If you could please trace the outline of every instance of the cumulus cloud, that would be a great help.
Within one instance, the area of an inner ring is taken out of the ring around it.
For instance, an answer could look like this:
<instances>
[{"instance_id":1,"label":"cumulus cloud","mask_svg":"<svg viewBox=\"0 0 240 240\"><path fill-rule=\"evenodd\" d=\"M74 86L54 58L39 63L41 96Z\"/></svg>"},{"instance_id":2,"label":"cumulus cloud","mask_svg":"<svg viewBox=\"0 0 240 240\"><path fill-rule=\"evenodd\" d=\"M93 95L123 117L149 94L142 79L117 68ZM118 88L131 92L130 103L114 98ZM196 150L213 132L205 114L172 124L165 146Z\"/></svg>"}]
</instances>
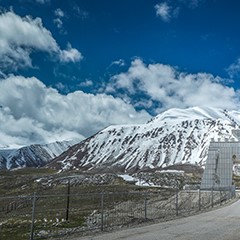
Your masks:
<instances>
[{"instance_id":1,"label":"cumulus cloud","mask_svg":"<svg viewBox=\"0 0 240 240\"><path fill-rule=\"evenodd\" d=\"M186 6L192 9L198 8L200 5L204 0L179 0L179 2L181 2L185 4L185 6Z\"/></svg>"},{"instance_id":2,"label":"cumulus cloud","mask_svg":"<svg viewBox=\"0 0 240 240\"><path fill-rule=\"evenodd\" d=\"M231 64L226 70L228 74L231 78L238 77L240 74L240 58L238 59L237 60L237 61Z\"/></svg>"},{"instance_id":3,"label":"cumulus cloud","mask_svg":"<svg viewBox=\"0 0 240 240\"><path fill-rule=\"evenodd\" d=\"M104 94L87 94L81 91L76 91L63 96L55 88L50 88L45 85L35 77L27 78L20 76L10 76L0 82L0 145L10 145L14 143L18 145L26 145L36 143L52 142L58 140L63 140L67 138L76 138L87 137L112 124L139 123L145 123L151 116L144 111L136 112L134 107L120 99Z\"/></svg>"},{"instance_id":4,"label":"cumulus cloud","mask_svg":"<svg viewBox=\"0 0 240 240\"><path fill-rule=\"evenodd\" d=\"M55 24L60 31L58 31L62 34L67 34L67 31L64 29L63 24L63 20L61 20L65 17L65 13L59 8L55 10L54 13L56 17L57 18L53 19L54 24Z\"/></svg>"},{"instance_id":5,"label":"cumulus cloud","mask_svg":"<svg viewBox=\"0 0 240 240\"><path fill-rule=\"evenodd\" d=\"M189 73L180 72L172 66L160 64L151 64L147 65L140 59L135 59L131 64L127 72L126 72L113 76L106 89L108 91L117 94L117 91L121 89L126 95L131 96L131 99L135 99L135 104L138 105L140 101L143 106L146 101L146 106L152 107L149 101L158 105L158 108L154 111L157 113L172 107L178 107L182 108L196 106L207 106L231 109L237 109L240 107L238 94L234 89L221 84L222 79L206 73L188 74Z\"/></svg>"},{"instance_id":6,"label":"cumulus cloud","mask_svg":"<svg viewBox=\"0 0 240 240\"><path fill-rule=\"evenodd\" d=\"M48 3L52 0L36 0L36 2L42 4Z\"/></svg>"},{"instance_id":7,"label":"cumulus cloud","mask_svg":"<svg viewBox=\"0 0 240 240\"><path fill-rule=\"evenodd\" d=\"M61 19L59 18L57 18L53 20L54 24L56 25L58 29L62 29L63 25L63 23Z\"/></svg>"},{"instance_id":8,"label":"cumulus cloud","mask_svg":"<svg viewBox=\"0 0 240 240\"><path fill-rule=\"evenodd\" d=\"M157 16L161 17L162 20L166 22L170 21L171 17L170 12L171 12L171 8L168 4L167 2L163 2L163 3L156 4L155 6L156 14Z\"/></svg>"},{"instance_id":9,"label":"cumulus cloud","mask_svg":"<svg viewBox=\"0 0 240 240\"><path fill-rule=\"evenodd\" d=\"M170 0L163 2L159 3L154 6L156 12L156 16L160 17L164 22L170 22L173 18L177 18L179 15L180 9L185 8L194 9L199 7L204 0L179 0L177 1Z\"/></svg>"},{"instance_id":10,"label":"cumulus cloud","mask_svg":"<svg viewBox=\"0 0 240 240\"><path fill-rule=\"evenodd\" d=\"M59 8L54 11L55 16L60 17L60 18L65 16L64 12Z\"/></svg>"},{"instance_id":11,"label":"cumulus cloud","mask_svg":"<svg viewBox=\"0 0 240 240\"><path fill-rule=\"evenodd\" d=\"M89 18L89 13L86 11L81 9L78 5L74 5L73 10L75 14L75 16L83 20L85 20Z\"/></svg>"},{"instance_id":12,"label":"cumulus cloud","mask_svg":"<svg viewBox=\"0 0 240 240\"><path fill-rule=\"evenodd\" d=\"M83 56L82 55L77 49L73 48L72 47L70 43L68 43L67 48L66 50L61 50L60 55L60 60L63 62L77 62L83 59Z\"/></svg>"},{"instance_id":13,"label":"cumulus cloud","mask_svg":"<svg viewBox=\"0 0 240 240\"><path fill-rule=\"evenodd\" d=\"M89 79L86 79L85 81L78 84L78 86L83 87L88 87L93 86L93 81Z\"/></svg>"},{"instance_id":14,"label":"cumulus cloud","mask_svg":"<svg viewBox=\"0 0 240 240\"><path fill-rule=\"evenodd\" d=\"M125 66L125 61L122 59L118 59L120 60L113 61L110 66L115 65L121 66L119 67Z\"/></svg>"},{"instance_id":15,"label":"cumulus cloud","mask_svg":"<svg viewBox=\"0 0 240 240\"><path fill-rule=\"evenodd\" d=\"M60 61L65 62L73 61L73 62L81 60L82 56L80 52L77 49L71 48L69 44L66 50L61 50L56 41L53 37L50 31L46 29L43 25L41 18L37 18L33 19L31 16L21 17L14 13L10 11L11 12L0 13L0 54L1 56L0 61L0 65L1 69L7 69L11 66L11 70L17 70L20 68L28 67L32 67L32 63L31 54L34 51L41 51L46 52L52 55L56 55Z\"/></svg>"}]
</instances>

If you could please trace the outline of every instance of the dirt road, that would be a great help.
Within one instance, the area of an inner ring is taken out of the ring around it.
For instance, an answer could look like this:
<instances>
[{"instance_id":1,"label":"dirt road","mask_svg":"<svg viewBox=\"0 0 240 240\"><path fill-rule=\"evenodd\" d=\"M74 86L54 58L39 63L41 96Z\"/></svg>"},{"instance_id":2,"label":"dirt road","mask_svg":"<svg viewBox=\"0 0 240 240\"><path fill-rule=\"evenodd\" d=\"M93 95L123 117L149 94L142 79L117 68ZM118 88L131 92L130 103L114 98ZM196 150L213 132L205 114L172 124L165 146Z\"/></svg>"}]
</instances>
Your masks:
<instances>
[{"instance_id":1,"label":"dirt road","mask_svg":"<svg viewBox=\"0 0 240 240\"><path fill-rule=\"evenodd\" d=\"M222 208L205 213L185 218L178 219L167 222L136 228L128 229L120 231L116 231L111 233L101 233L95 236L89 236L85 237L73 238L70 240L140 240L240 240L240 200L232 204Z\"/></svg>"}]
</instances>

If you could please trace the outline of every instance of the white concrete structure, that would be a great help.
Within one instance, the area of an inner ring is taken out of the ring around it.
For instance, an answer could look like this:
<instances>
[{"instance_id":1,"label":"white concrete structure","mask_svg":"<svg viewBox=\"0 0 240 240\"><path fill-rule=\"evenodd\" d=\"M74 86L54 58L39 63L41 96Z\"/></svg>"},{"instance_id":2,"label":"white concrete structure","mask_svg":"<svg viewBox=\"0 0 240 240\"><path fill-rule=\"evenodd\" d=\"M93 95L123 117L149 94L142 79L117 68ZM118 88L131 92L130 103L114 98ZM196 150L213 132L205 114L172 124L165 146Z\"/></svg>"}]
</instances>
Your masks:
<instances>
[{"instance_id":1,"label":"white concrete structure","mask_svg":"<svg viewBox=\"0 0 240 240\"><path fill-rule=\"evenodd\" d=\"M240 130L234 130L233 133L236 139L235 142L232 138L231 140L226 139L222 142L219 138L217 141L212 140L210 144L207 161L206 162L205 170L203 176L201 184L201 189L213 189L217 190L224 189L228 189L232 188L233 164L235 163L239 163L240 155Z\"/></svg>"}]
</instances>

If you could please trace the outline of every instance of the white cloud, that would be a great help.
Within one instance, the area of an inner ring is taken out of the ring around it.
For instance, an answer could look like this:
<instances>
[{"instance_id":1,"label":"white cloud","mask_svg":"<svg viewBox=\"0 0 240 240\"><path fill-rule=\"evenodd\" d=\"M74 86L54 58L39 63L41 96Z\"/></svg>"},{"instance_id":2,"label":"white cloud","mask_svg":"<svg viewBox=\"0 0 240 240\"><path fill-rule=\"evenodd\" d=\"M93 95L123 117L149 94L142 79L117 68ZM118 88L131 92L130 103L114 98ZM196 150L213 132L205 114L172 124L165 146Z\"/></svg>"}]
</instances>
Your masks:
<instances>
[{"instance_id":1,"label":"white cloud","mask_svg":"<svg viewBox=\"0 0 240 240\"><path fill-rule=\"evenodd\" d=\"M183 0L173 1L169 0L164 2L156 4L154 7L156 12L156 16L160 17L163 21L168 22L170 22L173 18L177 18L179 14L181 8L188 8L193 9L198 8L203 1L204 0Z\"/></svg>"},{"instance_id":2,"label":"white cloud","mask_svg":"<svg viewBox=\"0 0 240 240\"><path fill-rule=\"evenodd\" d=\"M60 18L64 17L65 15L63 11L59 8L54 11L55 16L56 16Z\"/></svg>"},{"instance_id":3,"label":"white cloud","mask_svg":"<svg viewBox=\"0 0 240 240\"><path fill-rule=\"evenodd\" d=\"M56 25L58 29L62 29L63 25L63 23L61 19L59 18L57 18L53 20L54 24Z\"/></svg>"},{"instance_id":4,"label":"white cloud","mask_svg":"<svg viewBox=\"0 0 240 240\"><path fill-rule=\"evenodd\" d=\"M166 22L170 21L171 17L171 8L168 4L167 2L162 2L164 3L160 3L155 5L156 15L160 17L161 17L162 20Z\"/></svg>"},{"instance_id":5,"label":"white cloud","mask_svg":"<svg viewBox=\"0 0 240 240\"><path fill-rule=\"evenodd\" d=\"M86 137L95 133L103 128L112 124L139 123L145 122L151 117L144 111L140 112L136 112L133 106L126 103L122 100L105 94L87 94L81 91L72 92L66 95L60 95L56 89L46 87L42 82L35 78L25 78L21 76L9 76L8 78L0 81L0 113L0 145L12 145L10 144L24 145L41 142L49 142L57 140L63 140L67 138L84 136Z\"/></svg>"},{"instance_id":6,"label":"white cloud","mask_svg":"<svg viewBox=\"0 0 240 240\"><path fill-rule=\"evenodd\" d=\"M185 5L186 6L192 9L198 8L200 5L204 0L179 0L179 2L183 2Z\"/></svg>"},{"instance_id":7,"label":"white cloud","mask_svg":"<svg viewBox=\"0 0 240 240\"><path fill-rule=\"evenodd\" d=\"M229 75L231 78L238 77L240 73L240 57L236 62L231 64L226 70Z\"/></svg>"},{"instance_id":8,"label":"white cloud","mask_svg":"<svg viewBox=\"0 0 240 240\"><path fill-rule=\"evenodd\" d=\"M121 66L125 66L125 61L122 59L118 59L120 60L113 61L110 66L115 65Z\"/></svg>"},{"instance_id":9,"label":"white cloud","mask_svg":"<svg viewBox=\"0 0 240 240\"><path fill-rule=\"evenodd\" d=\"M31 53L34 51L41 51L49 53L52 55L56 55L62 62L76 61L82 59L82 55L77 49L73 48L69 48L69 46L67 50L61 50L56 41L53 37L50 31L46 29L43 25L41 18L37 18L33 19L31 16L21 17L10 11L0 14L0 56L1 54L0 62L0 68L5 69L11 67L11 70L16 70L20 68L27 67L32 67Z\"/></svg>"},{"instance_id":10,"label":"white cloud","mask_svg":"<svg viewBox=\"0 0 240 240\"><path fill-rule=\"evenodd\" d=\"M83 57L81 53L76 49L71 47L71 46L68 42L67 49L65 50L61 50L60 56L60 60L63 62L77 62L83 59Z\"/></svg>"},{"instance_id":11,"label":"white cloud","mask_svg":"<svg viewBox=\"0 0 240 240\"><path fill-rule=\"evenodd\" d=\"M56 82L58 83L54 84L54 87L59 90L66 93L69 92L69 88L68 85L66 85L61 82Z\"/></svg>"},{"instance_id":12,"label":"white cloud","mask_svg":"<svg viewBox=\"0 0 240 240\"><path fill-rule=\"evenodd\" d=\"M86 81L82 82L79 84L78 85L78 86L83 87L88 87L93 86L93 81L89 79L86 79Z\"/></svg>"},{"instance_id":13,"label":"white cloud","mask_svg":"<svg viewBox=\"0 0 240 240\"><path fill-rule=\"evenodd\" d=\"M85 20L89 18L89 13L87 11L80 9L81 8L77 5L76 4L73 8L73 10L75 14L75 16L82 19L83 20Z\"/></svg>"},{"instance_id":14,"label":"white cloud","mask_svg":"<svg viewBox=\"0 0 240 240\"><path fill-rule=\"evenodd\" d=\"M36 0L36 2L42 4L48 3L52 0Z\"/></svg>"},{"instance_id":15,"label":"white cloud","mask_svg":"<svg viewBox=\"0 0 240 240\"><path fill-rule=\"evenodd\" d=\"M62 34L67 34L67 31L64 29L63 24L63 20L61 20L65 17L65 13L59 8L55 10L54 13L56 17L57 18L53 19L54 24L55 24L60 31L58 31Z\"/></svg>"},{"instance_id":16,"label":"white cloud","mask_svg":"<svg viewBox=\"0 0 240 240\"><path fill-rule=\"evenodd\" d=\"M140 95L142 96L141 103L144 98L149 99L158 103L159 107L156 111L157 113L166 109L174 107L178 107L182 108L194 106L208 106L232 109L236 109L240 107L240 103L238 94L234 89L220 84L223 80L210 74L204 73L190 74L177 71L175 68L168 65L158 64L152 64L146 65L139 59L135 59L131 64L128 71L114 76L112 78L106 89L111 92L115 91L115 95L119 89L125 90L126 94L133 99ZM149 104L149 100L146 100L146 105Z\"/></svg>"}]
</instances>

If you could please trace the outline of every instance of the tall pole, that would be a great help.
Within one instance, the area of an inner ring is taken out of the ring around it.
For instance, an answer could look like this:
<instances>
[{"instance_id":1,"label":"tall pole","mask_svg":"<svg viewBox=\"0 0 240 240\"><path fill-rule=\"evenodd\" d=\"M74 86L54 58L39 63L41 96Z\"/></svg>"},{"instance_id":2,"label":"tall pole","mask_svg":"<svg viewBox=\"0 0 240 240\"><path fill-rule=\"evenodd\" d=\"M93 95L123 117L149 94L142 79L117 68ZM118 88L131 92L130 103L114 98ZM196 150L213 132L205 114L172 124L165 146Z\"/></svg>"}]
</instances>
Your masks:
<instances>
[{"instance_id":1,"label":"tall pole","mask_svg":"<svg viewBox=\"0 0 240 240\"><path fill-rule=\"evenodd\" d=\"M35 215L35 209L36 199L36 195L35 191L33 197L32 210L32 214L31 227L30 240L33 240L34 230Z\"/></svg>"},{"instance_id":2,"label":"tall pole","mask_svg":"<svg viewBox=\"0 0 240 240\"><path fill-rule=\"evenodd\" d=\"M101 231L103 231L104 227L104 194L102 191L101 196Z\"/></svg>"},{"instance_id":3,"label":"tall pole","mask_svg":"<svg viewBox=\"0 0 240 240\"><path fill-rule=\"evenodd\" d=\"M213 187L211 190L211 206L213 209L214 203L214 198Z\"/></svg>"},{"instance_id":4,"label":"tall pole","mask_svg":"<svg viewBox=\"0 0 240 240\"><path fill-rule=\"evenodd\" d=\"M198 204L199 206L198 207L199 209L197 210L201 211L201 189L199 187L199 199Z\"/></svg>"},{"instance_id":5,"label":"tall pole","mask_svg":"<svg viewBox=\"0 0 240 240\"><path fill-rule=\"evenodd\" d=\"M179 214L179 206L178 197L179 191L180 190L176 189L176 197L175 201L176 209L176 216L180 215Z\"/></svg>"},{"instance_id":6,"label":"tall pole","mask_svg":"<svg viewBox=\"0 0 240 240\"><path fill-rule=\"evenodd\" d=\"M69 209L70 195L70 181L68 178L67 191L67 199L66 214L66 221L70 220L69 219Z\"/></svg>"},{"instance_id":7,"label":"tall pole","mask_svg":"<svg viewBox=\"0 0 240 240\"><path fill-rule=\"evenodd\" d=\"M146 222L147 219L147 192L145 192L144 206L144 216Z\"/></svg>"},{"instance_id":8,"label":"tall pole","mask_svg":"<svg viewBox=\"0 0 240 240\"><path fill-rule=\"evenodd\" d=\"M179 185L177 180L176 182L176 186L175 201L176 215L177 217L179 214Z\"/></svg>"}]
</instances>

